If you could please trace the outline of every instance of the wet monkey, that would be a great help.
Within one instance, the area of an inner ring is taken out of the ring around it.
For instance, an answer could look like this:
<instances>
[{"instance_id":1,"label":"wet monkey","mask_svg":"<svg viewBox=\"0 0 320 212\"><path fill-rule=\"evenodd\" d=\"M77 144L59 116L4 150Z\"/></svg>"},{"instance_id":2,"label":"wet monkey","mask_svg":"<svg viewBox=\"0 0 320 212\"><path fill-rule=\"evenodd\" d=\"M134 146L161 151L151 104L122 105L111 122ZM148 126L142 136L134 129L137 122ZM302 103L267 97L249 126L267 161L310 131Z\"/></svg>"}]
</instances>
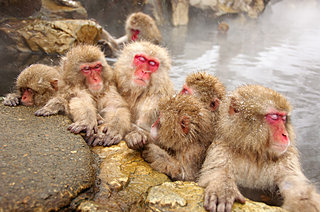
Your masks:
<instances>
[{"instance_id":1,"label":"wet monkey","mask_svg":"<svg viewBox=\"0 0 320 212\"><path fill-rule=\"evenodd\" d=\"M4 105L11 106L16 106L21 104L27 106L42 106L46 104L48 100L54 96L57 92L58 88L59 72L57 68L46 65L40 64L33 64L23 70L18 76L16 82L16 87L17 91L14 93L7 94L3 102Z\"/></svg>"},{"instance_id":2,"label":"wet monkey","mask_svg":"<svg viewBox=\"0 0 320 212\"><path fill-rule=\"evenodd\" d=\"M208 146L211 144L212 138L210 135L213 128L210 117L210 111L198 99L193 96L185 95L177 95L167 99L162 100L159 104L159 111L160 115L158 120L152 125L151 134L154 140L153 142L146 145L143 150L142 155L145 160L150 163L151 167L158 171L166 174L175 180L196 180L205 157Z\"/></svg>"},{"instance_id":3,"label":"wet monkey","mask_svg":"<svg viewBox=\"0 0 320 212\"><path fill-rule=\"evenodd\" d=\"M133 127L131 131L125 136L125 140L129 148L136 149L142 148L144 144L146 144L151 126L157 118L158 103L161 98L174 94L173 85L169 77L168 73L171 66L171 61L166 49L148 42L142 41L144 42L133 42L125 46L117 61L114 66L115 79L119 92L127 102L128 102L131 114L131 120Z\"/></svg>"},{"instance_id":4,"label":"wet monkey","mask_svg":"<svg viewBox=\"0 0 320 212\"><path fill-rule=\"evenodd\" d=\"M162 39L161 33L160 32L153 18L146 14L141 12L136 12L138 13L133 13L129 15L126 21L125 26L126 35L118 39L117 42L120 43L134 41L148 41L155 44L160 44Z\"/></svg>"},{"instance_id":5,"label":"wet monkey","mask_svg":"<svg viewBox=\"0 0 320 212\"><path fill-rule=\"evenodd\" d=\"M89 138L98 132L98 124L103 118L103 126L102 130L104 134L103 140L98 142L102 145L107 146L118 143L130 128L130 113L127 104L119 94L112 80L112 69L107 63L103 54L97 46L87 45L79 45L69 50L61 62L61 83L59 83L59 92L57 96L49 101L45 106L36 112L36 116L46 116L56 114L60 112L64 112L69 115L73 122L68 128L72 133L79 133L84 130ZM89 139L91 144L92 139Z\"/></svg>"},{"instance_id":6,"label":"wet monkey","mask_svg":"<svg viewBox=\"0 0 320 212\"><path fill-rule=\"evenodd\" d=\"M226 101L221 104L222 114L219 126L219 130L220 136L215 138L210 146L200 174L199 185L205 188L205 196L204 205L207 210L212 211L230 211L235 200L244 203L244 199L237 186L255 189L270 190L278 189L284 201L282 207L290 211L320 211L320 195L316 193L315 189L304 175L301 170L297 149L294 142L295 136L291 121L291 105L282 95L271 89L256 85L246 85L240 87L233 91Z\"/></svg>"}]
</instances>

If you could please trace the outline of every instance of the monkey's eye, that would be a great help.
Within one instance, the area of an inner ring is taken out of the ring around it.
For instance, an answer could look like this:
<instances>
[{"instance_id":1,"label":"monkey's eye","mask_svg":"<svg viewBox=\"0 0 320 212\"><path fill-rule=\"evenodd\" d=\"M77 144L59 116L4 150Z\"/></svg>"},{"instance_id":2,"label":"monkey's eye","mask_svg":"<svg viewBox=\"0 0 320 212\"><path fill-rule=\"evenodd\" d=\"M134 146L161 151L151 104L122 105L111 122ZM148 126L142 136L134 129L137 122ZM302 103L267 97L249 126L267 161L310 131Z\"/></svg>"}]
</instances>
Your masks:
<instances>
[{"instance_id":1,"label":"monkey's eye","mask_svg":"<svg viewBox=\"0 0 320 212\"><path fill-rule=\"evenodd\" d=\"M275 114L269 114L269 117L273 120L277 120L279 117L279 115Z\"/></svg>"},{"instance_id":2,"label":"monkey's eye","mask_svg":"<svg viewBox=\"0 0 320 212\"><path fill-rule=\"evenodd\" d=\"M146 62L146 58L142 56L140 56L139 55L138 60L142 62Z\"/></svg>"},{"instance_id":3,"label":"monkey's eye","mask_svg":"<svg viewBox=\"0 0 320 212\"><path fill-rule=\"evenodd\" d=\"M99 69L103 66L101 64L97 64L94 68L95 69Z\"/></svg>"},{"instance_id":4,"label":"monkey's eye","mask_svg":"<svg viewBox=\"0 0 320 212\"><path fill-rule=\"evenodd\" d=\"M156 66L156 62L152 60L150 60L149 63L150 66Z\"/></svg>"}]
</instances>

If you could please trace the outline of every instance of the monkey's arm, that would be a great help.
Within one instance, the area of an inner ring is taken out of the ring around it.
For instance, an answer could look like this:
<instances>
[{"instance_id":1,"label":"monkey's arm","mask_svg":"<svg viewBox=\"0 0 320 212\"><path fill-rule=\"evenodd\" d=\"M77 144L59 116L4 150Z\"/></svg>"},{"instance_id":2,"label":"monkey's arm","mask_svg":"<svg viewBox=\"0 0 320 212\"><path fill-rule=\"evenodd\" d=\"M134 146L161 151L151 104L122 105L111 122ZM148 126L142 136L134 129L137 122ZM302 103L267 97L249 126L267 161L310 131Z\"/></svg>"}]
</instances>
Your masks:
<instances>
[{"instance_id":1,"label":"monkey's arm","mask_svg":"<svg viewBox=\"0 0 320 212\"><path fill-rule=\"evenodd\" d=\"M185 178L185 172L181 166L179 161L173 157L169 155L166 151L155 144L151 143L150 143L145 146L143 151L142 153L142 157L148 162L149 162L151 167L156 170L169 176L173 179L178 180L184 180Z\"/></svg>"},{"instance_id":2,"label":"monkey's arm","mask_svg":"<svg viewBox=\"0 0 320 212\"><path fill-rule=\"evenodd\" d=\"M105 104L104 109L100 111L105 123L102 126L102 130L105 134L103 138L102 145L105 146L110 146L119 143L121 139L123 139L124 135L130 130L131 126L131 115L127 104L125 101L116 90L115 86L110 86L110 89L106 96L106 98L102 100Z\"/></svg>"},{"instance_id":3,"label":"monkey's arm","mask_svg":"<svg viewBox=\"0 0 320 212\"><path fill-rule=\"evenodd\" d=\"M67 103L65 99L62 97L58 96L49 100L46 105L41 108L35 112L35 115L38 116L48 116L57 114L60 112L65 112L66 110L65 106L66 108Z\"/></svg>"},{"instance_id":4,"label":"monkey's arm","mask_svg":"<svg viewBox=\"0 0 320 212\"><path fill-rule=\"evenodd\" d=\"M71 124L67 129L76 134L80 133L82 131L86 131L86 136L90 136L91 135L95 132L97 132L97 114L94 100L91 97L85 90L82 90L75 94L75 97L71 98L69 102L69 110L68 112L72 119L74 123Z\"/></svg>"},{"instance_id":5,"label":"monkey's arm","mask_svg":"<svg viewBox=\"0 0 320 212\"><path fill-rule=\"evenodd\" d=\"M295 155L292 155L291 159L286 162L287 163L281 164L281 169L282 171L278 173L281 175L278 179L278 186L281 193L284 198L284 203L282 207L290 211L309 211L313 212L320 211L320 195L316 191L314 187L305 176L302 172L300 166L298 159Z\"/></svg>"},{"instance_id":6,"label":"monkey's arm","mask_svg":"<svg viewBox=\"0 0 320 212\"><path fill-rule=\"evenodd\" d=\"M231 212L232 206L235 201L242 203L246 202L238 189L235 181L233 172L231 164L232 162L231 155L232 153L228 152L221 141L221 145L212 143L208 151L207 156L201 170L200 177L198 181L199 185L205 188L204 201L204 206L206 210L213 211L222 211Z\"/></svg>"},{"instance_id":7,"label":"monkey's arm","mask_svg":"<svg viewBox=\"0 0 320 212\"><path fill-rule=\"evenodd\" d=\"M21 95L20 95L16 93L9 93L9 95L8 93L4 99L3 104L7 106L16 106L20 104L20 101Z\"/></svg>"}]
</instances>

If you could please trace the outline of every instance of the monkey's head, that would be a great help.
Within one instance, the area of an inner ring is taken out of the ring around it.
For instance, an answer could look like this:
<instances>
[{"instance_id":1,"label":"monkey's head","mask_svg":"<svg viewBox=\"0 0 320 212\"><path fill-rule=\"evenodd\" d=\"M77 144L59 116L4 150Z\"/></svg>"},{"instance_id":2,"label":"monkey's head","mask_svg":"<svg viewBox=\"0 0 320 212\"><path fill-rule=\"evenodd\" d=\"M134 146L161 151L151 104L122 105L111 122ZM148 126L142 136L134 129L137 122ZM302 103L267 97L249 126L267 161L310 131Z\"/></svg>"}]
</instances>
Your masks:
<instances>
[{"instance_id":1,"label":"monkey's head","mask_svg":"<svg viewBox=\"0 0 320 212\"><path fill-rule=\"evenodd\" d=\"M88 89L92 92L97 93L103 91L104 85L109 82L112 77L112 73L111 68L106 62L105 57L103 53L98 46L81 44L69 50L66 55L62 60L62 78L63 82L71 87L79 87L83 89Z\"/></svg>"},{"instance_id":2,"label":"monkey's head","mask_svg":"<svg viewBox=\"0 0 320 212\"><path fill-rule=\"evenodd\" d=\"M224 100L226 93L224 85L219 81L219 79L203 71L199 72L188 75L186 79L186 83L185 83L181 92L181 94L185 94L194 95L199 98L202 102L209 107L211 111L217 111L218 108L222 100L223 101Z\"/></svg>"},{"instance_id":3,"label":"monkey's head","mask_svg":"<svg viewBox=\"0 0 320 212\"><path fill-rule=\"evenodd\" d=\"M46 65L40 64L33 64L22 71L17 78L16 84L18 92L21 96L21 103L26 106L31 106L35 105L36 106L43 105L55 94L58 89L59 74L58 70L52 67Z\"/></svg>"},{"instance_id":4,"label":"monkey's head","mask_svg":"<svg viewBox=\"0 0 320 212\"><path fill-rule=\"evenodd\" d=\"M257 154L257 156L261 156L265 155L269 158L275 158L279 157L285 153L290 145L294 143L294 134L291 123L291 105L282 95L271 89L258 85L246 85L238 88L231 94L225 104L224 109L226 116L224 117L221 125L225 135L230 137L228 140L232 142L233 147L240 151Z\"/></svg>"},{"instance_id":5,"label":"monkey's head","mask_svg":"<svg viewBox=\"0 0 320 212\"><path fill-rule=\"evenodd\" d=\"M132 14L128 16L125 27L126 33L129 37L127 38L132 41L138 41L145 40L153 42L153 38L151 37L155 36L160 35L160 33L157 28L154 20L148 15L141 12L137 12ZM160 38L155 38L158 39Z\"/></svg>"},{"instance_id":6,"label":"monkey's head","mask_svg":"<svg viewBox=\"0 0 320 212\"><path fill-rule=\"evenodd\" d=\"M151 132L151 136L163 147L169 149L176 150L180 150L191 144L195 142L203 143L203 145L207 145L210 140L210 134L213 129L211 122L210 116L210 112L199 100L192 96L186 95L177 95L167 99L163 99L159 104L159 109L160 115L158 120L152 125Z\"/></svg>"},{"instance_id":7,"label":"monkey's head","mask_svg":"<svg viewBox=\"0 0 320 212\"><path fill-rule=\"evenodd\" d=\"M126 88L133 91L149 91L152 93L157 93L159 89L163 88L163 85L167 85L170 80L168 73L171 66L171 62L170 58L166 49L161 47L145 41L139 42L134 42L127 45L124 48L116 63L114 65L115 69L115 73L119 87Z\"/></svg>"}]
</instances>

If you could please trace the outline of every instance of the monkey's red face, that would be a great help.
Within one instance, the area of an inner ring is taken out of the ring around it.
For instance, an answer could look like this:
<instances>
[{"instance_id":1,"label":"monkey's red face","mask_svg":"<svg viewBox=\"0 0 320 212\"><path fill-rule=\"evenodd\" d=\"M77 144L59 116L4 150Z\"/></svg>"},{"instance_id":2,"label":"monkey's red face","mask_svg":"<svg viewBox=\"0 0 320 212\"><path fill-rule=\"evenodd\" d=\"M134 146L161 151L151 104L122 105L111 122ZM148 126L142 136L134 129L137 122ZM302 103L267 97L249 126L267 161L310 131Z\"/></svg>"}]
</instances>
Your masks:
<instances>
[{"instance_id":1,"label":"monkey's red face","mask_svg":"<svg viewBox=\"0 0 320 212\"><path fill-rule=\"evenodd\" d=\"M149 81L152 74L158 70L160 64L158 60L156 58L150 57L144 54L138 54L134 56L133 64L135 67L136 68L134 74L134 82L138 85L143 86L147 85Z\"/></svg>"},{"instance_id":2,"label":"monkey's red face","mask_svg":"<svg viewBox=\"0 0 320 212\"><path fill-rule=\"evenodd\" d=\"M34 91L30 88L26 88L21 90L22 91L22 95L21 100L22 104L26 106L33 106L34 104Z\"/></svg>"},{"instance_id":3,"label":"monkey's red face","mask_svg":"<svg viewBox=\"0 0 320 212\"><path fill-rule=\"evenodd\" d=\"M95 91L100 91L102 88L102 80L101 76L102 66L101 62L93 62L95 63L84 64L80 66L81 74L86 77L86 84L90 90Z\"/></svg>"},{"instance_id":4,"label":"monkey's red face","mask_svg":"<svg viewBox=\"0 0 320 212\"><path fill-rule=\"evenodd\" d=\"M267 124L269 124L271 131L271 135L273 139L273 142L271 147L273 151L274 151L280 155L285 152L290 144L290 141L288 133L286 128L287 114L283 112L269 112L265 117Z\"/></svg>"},{"instance_id":5,"label":"monkey's red face","mask_svg":"<svg viewBox=\"0 0 320 212\"><path fill-rule=\"evenodd\" d=\"M131 39L132 41L136 41L138 38L138 36L140 32L140 30L135 29L131 29Z\"/></svg>"}]
</instances>

